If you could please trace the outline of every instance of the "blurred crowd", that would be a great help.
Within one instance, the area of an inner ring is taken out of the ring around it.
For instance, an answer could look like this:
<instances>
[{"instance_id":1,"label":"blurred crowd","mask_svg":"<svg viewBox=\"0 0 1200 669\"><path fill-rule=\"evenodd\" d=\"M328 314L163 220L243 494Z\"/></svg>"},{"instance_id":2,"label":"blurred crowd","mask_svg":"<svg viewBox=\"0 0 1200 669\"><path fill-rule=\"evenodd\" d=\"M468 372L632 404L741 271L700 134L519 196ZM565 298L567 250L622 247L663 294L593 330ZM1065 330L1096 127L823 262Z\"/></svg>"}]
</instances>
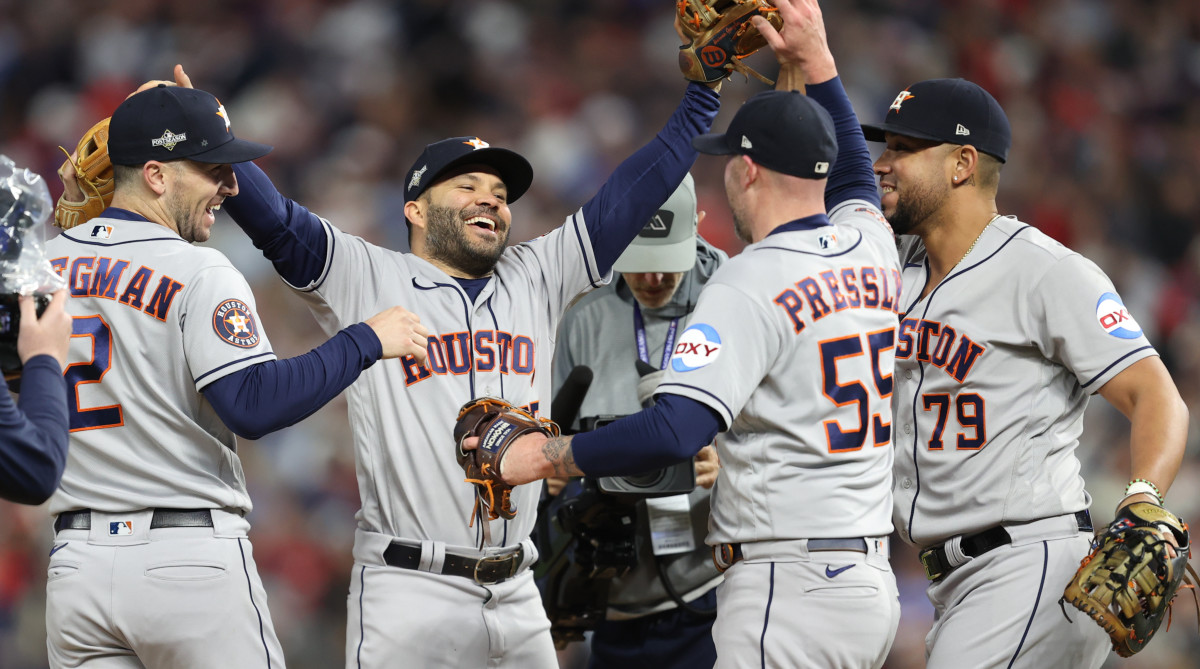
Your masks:
<instances>
[{"instance_id":1,"label":"blurred crowd","mask_svg":"<svg viewBox=\"0 0 1200 669\"><path fill-rule=\"evenodd\" d=\"M406 248L401 177L426 143L451 135L474 135L525 154L535 168L535 185L514 208L513 241L528 239L554 228L590 196L613 167L655 133L682 96L670 0L207 0L115 0L80 3L67 0L0 0L0 152L46 176L56 197L61 189L53 173L84 130L111 111L143 80L170 77L173 64L182 62L196 85L219 96L239 136L277 147L261 163L283 192L348 231L392 248ZM1200 40L1200 3L1190 0L844 0L823 3L831 48L860 119L879 121L899 89L923 78L962 76L983 85L999 99L1013 123L1014 149L1002 175L1000 209L1042 229L1104 268L1166 362L1196 421L1200 414ZM251 538L289 666L298 669L341 666L357 490L344 401L338 400L299 425L239 447L254 503ZM33 669L45 666L43 603L50 523L45 509L0 504L0 668ZM265 330L281 357L303 353L324 340L311 317L231 222L220 220L210 243L225 252L252 282ZM1128 476L1127 420L1101 399L1089 412L1080 453L1097 521L1108 522ZM933 615L924 595L925 580L912 550L897 545L892 558L900 583L903 617L888 668L923 667L923 637ZM1114 667L1194 668L1200 643L1189 593L1182 594L1172 629L1131 660L1109 662ZM722 189L722 161L702 157L693 171L705 219L700 232L732 254L739 249ZM1200 520L1200 430L1193 424L1184 466L1166 504L1185 519ZM743 99L765 86L739 77L724 86L721 129ZM773 75L771 54L759 53L750 64ZM582 666L583 648L563 654L563 667Z\"/></svg>"}]
</instances>

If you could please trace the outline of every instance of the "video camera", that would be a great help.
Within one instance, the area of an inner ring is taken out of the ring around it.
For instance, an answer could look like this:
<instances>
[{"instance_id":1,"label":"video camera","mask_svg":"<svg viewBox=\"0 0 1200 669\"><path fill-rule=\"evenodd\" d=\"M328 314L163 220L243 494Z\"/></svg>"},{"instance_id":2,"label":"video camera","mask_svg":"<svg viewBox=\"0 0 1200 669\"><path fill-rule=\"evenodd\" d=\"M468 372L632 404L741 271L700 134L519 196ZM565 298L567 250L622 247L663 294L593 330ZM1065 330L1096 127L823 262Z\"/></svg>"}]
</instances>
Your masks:
<instances>
[{"instance_id":1,"label":"video camera","mask_svg":"<svg viewBox=\"0 0 1200 669\"><path fill-rule=\"evenodd\" d=\"M573 641L582 641L587 630L594 629L606 616L609 590L613 579L627 575L638 564L637 535L639 520L638 503L645 499L690 493L695 487L694 464L686 461L644 474L633 476L586 478L571 481L557 496L545 497L539 508L535 537L542 557L535 568L535 575L551 625L551 632L556 648L561 649ZM573 369L552 405L551 414L564 427L572 424L592 379L591 369L581 366ZM605 415L581 418L579 432L593 431L622 417Z\"/></svg>"}]
</instances>

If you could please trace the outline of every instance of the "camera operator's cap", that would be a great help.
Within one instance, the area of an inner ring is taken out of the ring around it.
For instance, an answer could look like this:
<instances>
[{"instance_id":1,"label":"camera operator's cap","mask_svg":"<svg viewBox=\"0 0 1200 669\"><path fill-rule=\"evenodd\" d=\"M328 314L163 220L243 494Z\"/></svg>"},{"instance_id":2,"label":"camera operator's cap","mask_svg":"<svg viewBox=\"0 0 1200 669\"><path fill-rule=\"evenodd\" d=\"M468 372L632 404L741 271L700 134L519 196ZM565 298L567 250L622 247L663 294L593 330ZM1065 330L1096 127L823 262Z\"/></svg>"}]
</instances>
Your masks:
<instances>
[{"instance_id":1,"label":"camera operator's cap","mask_svg":"<svg viewBox=\"0 0 1200 669\"><path fill-rule=\"evenodd\" d=\"M827 179L838 150L833 122L828 112L819 104L797 91L764 91L753 96L737 111L725 133L711 133L694 137L691 144L699 152L712 155L745 154L763 167L791 176L812 179Z\"/></svg>"},{"instance_id":2,"label":"camera operator's cap","mask_svg":"<svg viewBox=\"0 0 1200 669\"><path fill-rule=\"evenodd\" d=\"M232 132L228 113L216 97L202 90L161 84L128 97L114 112L109 125L108 151L111 161L116 165L137 166L149 161L168 161L186 158L197 162L213 164L246 162L264 156L272 150L270 146L236 138Z\"/></svg>"},{"instance_id":3,"label":"camera operator's cap","mask_svg":"<svg viewBox=\"0 0 1200 669\"><path fill-rule=\"evenodd\" d=\"M680 185L655 213L613 265L613 269L618 272L655 272L672 273L688 271L695 265L697 255L696 238L698 222L697 215L697 203L692 175L686 174Z\"/></svg>"},{"instance_id":4,"label":"camera operator's cap","mask_svg":"<svg viewBox=\"0 0 1200 669\"><path fill-rule=\"evenodd\" d=\"M1012 141L1011 126L1004 111L994 97L977 84L960 78L952 79L936 79L919 82L900 92L892 103L882 124L862 126L865 138L873 142L885 142L885 132L945 143L965 145L969 144L1005 163Z\"/></svg>"},{"instance_id":5,"label":"camera operator's cap","mask_svg":"<svg viewBox=\"0 0 1200 669\"><path fill-rule=\"evenodd\" d=\"M493 147L479 138L463 136L445 139L428 145L406 174L405 187L405 202L415 200L430 186L439 181L441 177L456 167L472 164L478 164L490 167L496 170L507 189L507 202L511 204L527 191L533 180L532 167L525 158L511 150Z\"/></svg>"}]
</instances>

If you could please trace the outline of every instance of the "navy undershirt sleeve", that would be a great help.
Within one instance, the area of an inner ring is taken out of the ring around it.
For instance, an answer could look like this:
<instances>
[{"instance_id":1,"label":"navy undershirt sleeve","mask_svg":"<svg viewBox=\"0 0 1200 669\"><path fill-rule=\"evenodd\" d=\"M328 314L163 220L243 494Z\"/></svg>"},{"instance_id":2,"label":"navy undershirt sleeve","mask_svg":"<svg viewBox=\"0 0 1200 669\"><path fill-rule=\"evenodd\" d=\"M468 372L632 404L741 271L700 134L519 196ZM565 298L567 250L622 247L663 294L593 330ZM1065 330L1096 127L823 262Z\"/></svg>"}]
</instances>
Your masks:
<instances>
[{"instance_id":1,"label":"navy undershirt sleeve","mask_svg":"<svg viewBox=\"0 0 1200 669\"><path fill-rule=\"evenodd\" d=\"M692 458L705 446L711 443L721 428L721 420L711 408L693 399L677 395L661 394L656 397L656 403L650 408L615 421L596 430L575 435L572 439L572 451L577 465L587 476L624 476L642 474Z\"/></svg>"},{"instance_id":2,"label":"navy undershirt sleeve","mask_svg":"<svg viewBox=\"0 0 1200 669\"><path fill-rule=\"evenodd\" d=\"M616 260L658 209L677 188L696 159L697 153L692 147L691 140L695 136L709 131L719 109L719 96L711 88L694 82L689 84L684 99L656 137L618 166L595 195L581 207L601 276L607 274Z\"/></svg>"},{"instance_id":3,"label":"navy undershirt sleeve","mask_svg":"<svg viewBox=\"0 0 1200 669\"><path fill-rule=\"evenodd\" d=\"M853 199L863 199L879 207L880 201L872 167L870 154L858 120L839 77L835 77L829 81L805 87L807 95L822 105L830 114L834 122L838 147L838 154L828 179L825 194L826 210L831 211L840 203Z\"/></svg>"},{"instance_id":4,"label":"navy undershirt sleeve","mask_svg":"<svg viewBox=\"0 0 1200 669\"><path fill-rule=\"evenodd\" d=\"M264 172L251 161L233 165L239 188L239 195L225 200L223 208L246 233L253 243L274 266L281 277L293 286L304 287L319 279L326 265L328 240L325 228L320 218L299 204L281 195Z\"/></svg>"},{"instance_id":5,"label":"navy undershirt sleeve","mask_svg":"<svg viewBox=\"0 0 1200 669\"><path fill-rule=\"evenodd\" d=\"M69 428L66 384L57 360L48 355L37 355L25 362L22 373L19 407L7 392L0 391L0 498L24 504L40 504L46 501L58 487L66 464Z\"/></svg>"},{"instance_id":6,"label":"navy undershirt sleeve","mask_svg":"<svg viewBox=\"0 0 1200 669\"><path fill-rule=\"evenodd\" d=\"M207 385L202 391L220 418L236 434L247 439L256 439L306 418L353 383L361 373L382 357L382 345L373 330L363 322L346 327L325 343L304 355L261 363L232 373Z\"/></svg>"}]
</instances>

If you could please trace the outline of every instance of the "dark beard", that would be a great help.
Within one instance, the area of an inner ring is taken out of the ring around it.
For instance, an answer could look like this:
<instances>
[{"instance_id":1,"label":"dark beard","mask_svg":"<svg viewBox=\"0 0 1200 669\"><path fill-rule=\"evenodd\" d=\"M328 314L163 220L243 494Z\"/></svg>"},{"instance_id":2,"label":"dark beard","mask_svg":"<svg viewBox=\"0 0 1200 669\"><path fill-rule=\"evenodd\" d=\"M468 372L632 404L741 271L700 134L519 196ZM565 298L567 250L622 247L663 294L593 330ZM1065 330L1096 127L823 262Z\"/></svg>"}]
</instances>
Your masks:
<instances>
[{"instance_id":1,"label":"dark beard","mask_svg":"<svg viewBox=\"0 0 1200 669\"><path fill-rule=\"evenodd\" d=\"M914 230L943 206L948 196L948 191L937 193L931 188L924 188L910 191L906 196L898 198L895 210L887 219L896 235L908 235L915 234Z\"/></svg>"},{"instance_id":2,"label":"dark beard","mask_svg":"<svg viewBox=\"0 0 1200 669\"><path fill-rule=\"evenodd\" d=\"M451 267L475 277L481 277L491 273L507 245L508 229L503 230L494 246L474 245L469 241L463 228L464 223L459 211L430 203L426 218L426 251L430 257L438 260ZM483 211L468 212L465 218L469 218Z\"/></svg>"}]
</instances>

